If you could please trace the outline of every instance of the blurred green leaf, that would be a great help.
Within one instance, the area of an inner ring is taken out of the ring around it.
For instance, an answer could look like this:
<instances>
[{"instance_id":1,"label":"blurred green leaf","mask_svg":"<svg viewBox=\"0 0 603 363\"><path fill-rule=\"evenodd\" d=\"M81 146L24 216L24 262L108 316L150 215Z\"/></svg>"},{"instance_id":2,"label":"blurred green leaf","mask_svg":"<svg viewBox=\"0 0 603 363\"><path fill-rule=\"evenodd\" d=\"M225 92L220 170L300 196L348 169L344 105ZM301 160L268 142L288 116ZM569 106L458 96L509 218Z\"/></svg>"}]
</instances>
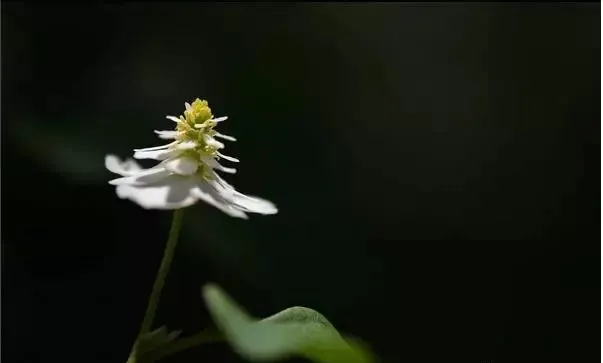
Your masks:
<instances>
[{"instance_id":1,"label":"blurred green leaf","mask_svg":"<svg viewBox=\"0 0 603 363\"><path fill-rule=\"evenodd\" d=\"M328 320L323 315L312 309L301 307L295 307L289 308L262 320L252 318L229 296L218 286L210 284L203 287L203 296L210 312L218 327L224 334L235 351L246 359L253 361L273 361L288 358L296 355L301 356L316 362L327 363L368 363L375 362L376 358L363 343L356 339L341 336Z\"/></svg>"}]
</instances>

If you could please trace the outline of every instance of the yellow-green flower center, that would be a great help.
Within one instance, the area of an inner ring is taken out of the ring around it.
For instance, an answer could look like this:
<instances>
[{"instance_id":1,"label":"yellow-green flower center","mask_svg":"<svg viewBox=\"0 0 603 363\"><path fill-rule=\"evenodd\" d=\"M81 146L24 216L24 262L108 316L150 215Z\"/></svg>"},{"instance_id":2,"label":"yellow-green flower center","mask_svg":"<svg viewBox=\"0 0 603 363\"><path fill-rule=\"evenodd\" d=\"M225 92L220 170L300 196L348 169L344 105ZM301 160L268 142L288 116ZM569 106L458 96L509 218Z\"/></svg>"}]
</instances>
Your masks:
<instances>
[{"instance_id":1,"label":"yellow-green flower center","mask_svg":"<svg viewBox=\"0 0 603 363\"><path fill-rule=\"evenodd\" d=\"M190 109L184 110L184 117L187 122L190 126L194 126L196 124L200 124L212 118L213 116L210 109L207 101L201 100L197 98L191 105Z\"/></svg>"},{"instance_id":2,"label":"yellow-green flower center","mask_svg":"<svg viewBox=\"0 0 603 363\"><path fill-rule=\"evenodd\" d=\"M179 117L180 121L175 128L178 132L177 140L184 142L195 142L198 146L193 150L189 150L192 152L205 154L214 157L217 151L216 147L212 145L207 145L205 138L208 136L213 137L216 133L212 128L216 126L216 122L212 121L213 115L207 101L197 99L184 111L184 115ZM202 127L197 127L194 125L202 125Z\"/></svg>"}]
</instances>

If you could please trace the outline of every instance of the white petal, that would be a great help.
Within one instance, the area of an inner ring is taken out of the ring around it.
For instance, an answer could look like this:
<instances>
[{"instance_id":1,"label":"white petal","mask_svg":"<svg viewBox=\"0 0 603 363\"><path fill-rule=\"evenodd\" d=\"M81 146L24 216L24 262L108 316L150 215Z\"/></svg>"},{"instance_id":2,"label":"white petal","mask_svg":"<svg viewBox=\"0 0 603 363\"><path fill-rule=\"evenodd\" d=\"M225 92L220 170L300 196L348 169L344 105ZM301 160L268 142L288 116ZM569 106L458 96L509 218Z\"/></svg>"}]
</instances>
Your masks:
<instances>
[{"instance_id":1,"label":"white petal","mask_svg":"<svg viewBox=\"0 0 603 363\"><path fill-rule=\"evenodd\" d=\"M267 215L277 214L278 210L274 203L264 199L258 197L245 195L239 192L235 191L234 196L233 203L243 210L247 212L258 213L258 214Z\"/></svg>"},{"instance_id":2,"label":"white petal","mask_svg":"<svg viewBox=\"0 0 603 363\"><path fill-rule=\"evenodd\" d=\"M271 202L261 198L245 195L235 190L231 185L226 182L218 175L214 172L214 179L210 179L208 183L215 188L218 194L238 208L246 212L249 212L267 215L272 214L276 214L278 211L277 207Z\"/></svg>"},{"instance_id":3,"label":"white petal","mask_svg":"<svg viewBox=\"0 0 603 363\"><path fill-rule=\"evenodd\" d=\"M168 130L163 130L157 131L159 130L154 130L155 133L162 139L175 139L178 135L179 132L178 131Z\"/></svg>"},{"instance_id":4,"label":"white petal","mask_svg":"<svg viewBox=\"0 0 603 363\"><path fill-rule=\"evenodd\" d=\"M117 193L120 198L132 200L144 208L149 209L177 209L187 207L197 202L199 198L192 193L193 189L197 189L196 179L194 178L171 175L160 183L151 185L138 186L126 185L121 185L117 187Z\"/></svg>"},{"instance_id":5,"label":"white petal","mask_svg":"<svg viewBox=\"0 0 603 363\"><path fill-rule=\"evenodd\" d=\"M234 186L233 186L224 180L219 174L214 171L211 171L209 172L210 180L212 179L219 183L221 186L222 187L226 189L230 189L235 190Z\"/></svg>"},{"instance_id":6,"label":"white petal","mask_svg":"<svg viewBox=\"0 0 603 363\"><path fill-rule=\"evenodd\" d=\"M209 135L205 134L203 135L205 143L208 145L216 147L217 149L221 149L224 148L224 144L216 140L212 137Z\"/></svg>"},{"instance_id":7,"label":"white petal","mask_svg":"<svg viewBox=\"0 0 603 363\"><path fill-rule=\"evenodd\" d=\"M190 111L192 108L191 104L190 104L187 102L185 102L185 107L187 111Z\"/></svg>"},{"instance_id":8,"label":"white petal","mask_svg":"<svg viewBox=\"0 0 603 363\"><path fill-rule=\"evenodd\" d=\"M229 156L221 154L220 152L217 152L216 155L226 160L237 163L239 162L239 159Z\"/></svg>"},{"instance_id":9,"label":"white petal","mask_svg":"<svg viewBox=\"0 0 603 363\"><path fill-rule=\"evenodd\" d=\"M218 123L226 120L229 117L222 117L218 118L215 118L209 119L203 122L204 123L194 124L195 129L196 128L202 128L206 127L213 126Z\"/></svg>"},{"instance_id":10,"label":"white petal","mask_svg":"<svg viewBox=\"0 0 603 363\"><path fill-rule=\"evenodd\" d=\"M185 175L185 176L194 174L198 168L198 163L194 160L190 158L184 157L180 157L178 158L166 161L163 165L165 169L171 172L175 173L179 175Z\"/></svg>"},{"instance_id":11,"label":"white petal","mask_svg":"<svg viewBox=\"0 0 603 363\"><path fill-rule=\"evenodd\" d=\"M211 187L205 180L199 180L197 187L193 191L193 195L207 203L217 208L230 216L244 219L248 219L247 215L243 211L239 209L235 208L231 205L223 198L219 196L216 192L215 188Z\"/></svg>"},{"instance_id":12,"label":"white petal","mask_svg":"<svg viewBox=\"0 0 603 363\"><path fill-rule=\"evenodd\" d=\"M147 169L143 170L136 173L109 181L109 184L114 185L144 185L153 184L161 181L167 177L171 174L171 172L162 167L153 167L155 168Z\"/></svg>"},{"instance_id":13,"label":"white petal","mask_svg":"<svg viewBox=\"0 0 603 363\"><path fill-rule=\"evenodd\" d=\"M166 116L166 118L173 121L179 123L177 122L181 122L181 121L178 117L172 116L168 116L170 115Z\"/></svg>"},{"instance_id":14,"label":"white petal","mask_svg":"<svg viewBox=\"0 0 603 363\"><path fill-rule=\"evenodd\" d=\"M211 168L222 171L223 172L231 174L234 174L238 171L234 168L231 168L225 167L219 163L212 157L202 157L202 161Z\"/></svg>"},{"instance_id":15,"label":"white petal","mask_svg":"<svg viewBox=\"0 0 603 363\"><path fill-rule=\"evenodd\" d=\"M137 188L135 186L123 185L118 185L116 188L116 193L118 197L122 199L126 199L129 194L133 188Z\"/></svg>"},{"instance_id":16,"label":"white petal","mask_svg":"<svg viewBox=\"0 0 603 363\"><path fill-rule=\"evenodd\" d=\"M236 141L236 138L228 135L226 135L216 132L214 136L220 138L221 138L228 141L232 141L232 142Z\"/></svg>"},{"instance_id":17,"label":"white petal","mask_svg":"<svg viewBox=\"0 0 603 363\"><path fill-rule=\"evenodd\" d=\"M122 163L117 156L113 155L105 155L105 166L108 170L112 172L120 175L125 176L131 175L138 171L143 169L135 161L131 159L127 159Z\"/></svg>"},{"instance_id":18,"label":"white petal","mask_svg":"<svg viewBox=\"0 0 603 363\"><path fill-rule=\"evenodd\" d=\"M231 168L225 167L220 164L216 162L215 161L215 165L212 167L214 168L228 174L235 174L237 173L237 169L235 168Z\"/></svg>"},{"instance_id":19,"label":"white petal","mask_svg":"<svg viewBox=\"0 0 603 363\"><path fill-rule=\"evenodd\" d=\"M146 148L134 149L135 152L140 151L148 151L161 150L166 149L176 144L177 142L178 141L174 141L174 142L167 144L159 146L151 147Z\"/></svg>"},{"instance_id":20,"label":"white petal","mask_svg":"<svg viewBox=\"0 0 603 363\"><path fill-rule=\"evenodd\" d=\"M181 150L166 149L161 150L141 151L135 151L133 157L136 159L145 159L164 160L170 157L175 157L180 154Z\"/></svg>"},{"instance_id":21,"label":"white petal","mask_svg":"<svg viewBox=\"0 0 603 363\"><path fill-rule=\"evenodd\" d=\"M198 146L196 142L192 141L187 141L185 142L181 142L177 144L176 144L175 148L178 150L188 150L196 148Z\"/></svg>"}]
</instances>

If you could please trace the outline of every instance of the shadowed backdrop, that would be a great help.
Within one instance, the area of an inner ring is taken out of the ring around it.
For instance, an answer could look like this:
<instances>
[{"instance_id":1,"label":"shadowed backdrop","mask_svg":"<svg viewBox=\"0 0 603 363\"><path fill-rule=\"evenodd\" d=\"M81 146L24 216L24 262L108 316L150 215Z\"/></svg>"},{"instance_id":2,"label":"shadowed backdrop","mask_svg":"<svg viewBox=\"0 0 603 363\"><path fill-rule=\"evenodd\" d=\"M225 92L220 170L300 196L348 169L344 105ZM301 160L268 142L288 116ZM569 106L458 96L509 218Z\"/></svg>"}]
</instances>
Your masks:
<instances>
[{"instance_id":1,"label":"shadowed backdrop","mask_svg":"<svg viewBox=\"0 0 603 363\"><path fill-rule=\"evenodd\" d=\"M227 154L241 158L238 175L225 177L242 192L273 200L281 210L277 216L251 216L250 221L235 220L202 203L186 210L184 228L157 320L190 335L211 323L200 297L200 285L217 281L256 316L266 316L295 304L320 310L339 329L359 336L370 343L384 362L529 362L582 361L599 355L600 289L600 4L497 5L493 4L173 3L158 3L76 5L4 3L2 7L2 333L4 362L124 362L137 333L169 229L170 212L146 210L117 198L102 160L107 153L130 157L132 149L159 144L152 130L173 127L164 115L181 115L186 100L207 99L215 115L230 117L219 129L239 140L227 145ZM173 356L172 362L242 361L226 346L218 343Z\"/></svg>"}]
</instances>

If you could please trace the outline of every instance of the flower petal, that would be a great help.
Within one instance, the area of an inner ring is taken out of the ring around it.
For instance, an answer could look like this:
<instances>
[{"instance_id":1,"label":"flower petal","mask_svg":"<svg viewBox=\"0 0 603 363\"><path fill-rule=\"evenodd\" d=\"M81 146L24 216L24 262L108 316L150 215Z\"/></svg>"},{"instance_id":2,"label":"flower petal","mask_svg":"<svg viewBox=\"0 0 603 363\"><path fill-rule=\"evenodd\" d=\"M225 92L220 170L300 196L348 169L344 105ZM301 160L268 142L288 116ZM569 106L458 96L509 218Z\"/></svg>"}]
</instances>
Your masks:
<instances>
[{"instance_id":1,"label":"flower petal","mask_svg":"<svg viewBox=\"0 0 603 363\"><path fill-rule=\"evenodd\" d=\"M167 149L160 149L162 150L139 151L135 151L133 157L136 159L146 159L163 160L167 159L171 157L175 157L180 154L181 150Z\"/></svg>"},{"instance_id":2,"label":"flower petal","mask_svg":"<svg viewBox=\"0 0 603 363\"><path fill-rule=\"evenodd\" d=\"M224 117L212 118L211 121L216 122L222 122L228 119L228 117L226 116L222 116Z\"/></svg>"},{"instance_id":3,"label":"flower petal","mask_svg":"<svg viewBox=\"0 0 603 363\"><path fill-rule=\"evenodd\" d=\"M166 170L179 175L185 175L185 176L194 174L198 169L198 163L194 160L190 158L184 157L180 157L178 158L172 159L162 163Z\"/></svg>"},{"instance_id":4,"label":"flower petal","mask_svg":"<svg viewBox=\"0 0 603 363\"><path fill-rule=\"evenodd\" d=\"M179 132L178 131L168 130L155 130L153 131L157 134L159 138L164 139L175 139L178 135Z\"/></svg>"},{"instance_id":5,"label":"flower petal","mask_svg":"<svg viewBox=\"0 0 603 363\"><path fill-rule=\"evenodd\" d=\"M230 204L223 198L218 195L215 188L211 187L205 180L202 179L197 182L197 188L192 190L193 195L207 203L217 208L230 216L244 219L248 219L248 217L242 210L235 208Z\"/></svg>"},{"instance_id":6,"label":"flower petal","mask_svg":"<svg viewBox=\"0 0 603 363\"><path fill-rule=\"evenodd\" d=\"M111 180L108 184L115 185L147 185L156 183L161 181L167 177L172 173L161 166L157 166L152 168L143 170L135 174Z\"/></svg>"},{"instance_id":7,"label":"flower petal","mask_svg":"<svg viewBox=\"0 0 603 363\"><path fill-rule=\"evenodd\" d=\"M135 161L131 159L127 159L122 162L117 156L113 155L105 155L105 166L108 170L112 172L120 175L125 176L131 175L138 171L143 169Z\"/></svg>"},{"instance_id":8,"label":"flower petal","mask_svg":"<svg viewBox=\"0 0 603 363\"><path fill-rule=\"evenodd\" d=\"M222 143L216 140L211 136L206 134L203 134L203 137L206 144L210 146L216 147L217 149L221 149L225 147L226 146Z\"/></svg>"},{"instance_id":9,"label":"flower petal","mask_svg":"<svg viewBox=\"0 0 603 363\"><path fill-rule=\"evenodd\" d=\"M186 142L181 142L175 145L175 148L178 150L188 150L196 148L198 146L196 142L194 141L184 141Z\"/></svg>"},{"instance_id":10,"label":"flower petal","mask_svg":"<svg viewBox=\"0 0 603 363\"><path fill-rule=\"evenodd\" d=\"M232 201L233 203L243 210L247 212L258 213L258 214L267 215L277 214L278 210L276 206L271 202L267 200L258 197L245 195L235 190Z\"/></svg>"},{"instance_id":11,"label":"flower petal","mask_svg":"<svg viewBox=\"0 0 603 363\"><path fill-rule=\"evenodd\" d=\"M168 144L152 147L144 148L134 149L135 153L137 151L151 151L167 149L168 148L175 145L178 142L176 141L175 141Z\"/></svg>"},{"instance_id":12,"label":"flower petal","mask_svg":"<svg viewBox=\"0 0 603 363\"><path fill-rule=\"evenodd\" d=\"M218 174L214 172L213 179L210 179L208 182L217 192L220 196L243 211L267 215L279 213L277 207L271 202L261 198L245 195L237 191L229 184L221 178Z\"/></svg>"},{"instance_id":13,"label":"flower petal","mask_svg":"<svg viewBox=\"0 0 603 363\"><path fill-rule=\"evenodd\" d=\"M234 168L229 168L224 166L219 163L212 157L202 157L202 162L203 162L211 168L214 169L227 173L232 174L236 174L237 170Z\"/></svg>"},{"instance_id":14,"label":"flower petal","mask_svg":"<svg viewBox=\"0 0 603 363\"><path fill-rule=\"evenodd\" d=\"M192 190L197 188L196 182L195 178L176 176L178 175L170 175L159 183L151 185L136 186L130 185L120 185L116 188L118 196L123 199L128 199L147 209L177 209L187 207L196 203L199 198L192 194Z\"/></svg>"},{"instance_id":15,"label":"flower petal","mask_svg":"<svg viewBox=\"0 0 603 363\"><path fill-rule=\"evenodd\" d=\"M177 122L177 123L181 121L178 117L169 115L167 116L166 117L166 118L172 121Z\"/></svg>"},{"instance_id":16,"label":"flower petal","mask_svg":"<svg viewBox=\"0 0 603 363\"><path fill-rule=\"evenodd\" d=\"M228 135L225 135L217 132L213 135L216 137L221 138L225 140L235 142L236 140L236 138Z\"/></svg>"},{"instance_id":17,"label":"flower petal","mask_svg":"<svg viewBox=\"0 0 603 363\"><path fill-rule=\"evenodd\" d=\"M220 152L216 152L216 155L219 157L232 162L238 163L239 161L239 159L229 156L221 154Z\"/></svg>"}]
</instances>

